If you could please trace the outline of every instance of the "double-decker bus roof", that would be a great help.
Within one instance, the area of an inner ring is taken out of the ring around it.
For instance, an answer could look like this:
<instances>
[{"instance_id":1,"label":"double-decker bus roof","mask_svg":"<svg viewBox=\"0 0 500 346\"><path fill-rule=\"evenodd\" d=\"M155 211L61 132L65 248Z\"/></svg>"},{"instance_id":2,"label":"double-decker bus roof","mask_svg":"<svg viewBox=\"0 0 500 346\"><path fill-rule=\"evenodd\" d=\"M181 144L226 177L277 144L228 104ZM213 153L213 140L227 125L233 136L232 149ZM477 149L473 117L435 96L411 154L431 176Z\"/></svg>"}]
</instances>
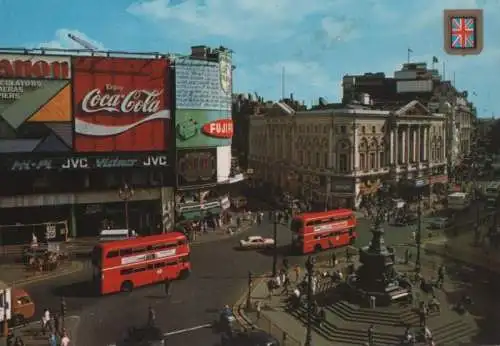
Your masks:
<instances>
[{"instance_id":1,"label":"double-decker bus roof","mask_svg":"<svg viewBox=\"0 0 500 346\"><path fill-rule=\"evenodd\" d=\"M186 238L185 234L178 232L170 232L162 234L147 236L127 239L123 240L119 240L102 243L97 245L104 250L114 249L119 247L120 248L130 246L139 246L143 244L148 244L152 242L161 241L166 241Z\"/></svg>"},{"instance_id":2,"label":"double-decker bus roof","mask_svg":"<svg viewBox=\"0 0 500 346\"><path fill-rule=\"evenodd\" d=\"M328 211L318 212L308 212L299 214L294 217L294 219L304 220L317 219L322 218L326 216L344 216L353 214L353 211L349 209L337 209Z\"/></svg>"}]
</instances>

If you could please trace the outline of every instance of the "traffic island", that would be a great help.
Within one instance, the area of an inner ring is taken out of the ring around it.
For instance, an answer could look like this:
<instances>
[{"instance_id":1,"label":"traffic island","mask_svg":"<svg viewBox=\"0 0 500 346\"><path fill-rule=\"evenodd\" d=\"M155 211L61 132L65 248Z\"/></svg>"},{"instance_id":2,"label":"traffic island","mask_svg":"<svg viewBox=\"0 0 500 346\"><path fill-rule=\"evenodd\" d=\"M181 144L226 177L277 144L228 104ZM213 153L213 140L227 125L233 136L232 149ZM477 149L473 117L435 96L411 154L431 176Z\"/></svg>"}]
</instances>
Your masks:
<instances>
[{"instance_id":1,"label":"traffic island","mask_svg":"<svg viewBox=\"0 0 500 346\"><path fill-rule=\"evenodd\" d=\"M374 326L374 342L378 345L400 344L407 326L415 334L420 330L419 301L428 302L433 296L424 292L415 283L411 293L413 304L409 300L398 300L388 306L376 306L372 308L365 302L354 302L346 296L345 283L339 284L327 276L318 280L315 299L325 311L325 320L321 324L316 320L312 323L314 345L323 346L334 344L366 344L368 327ZM287 303L289 296L278 290L270 298L267 286L267 278L254 281L251 294L251 304L247 309L246 302L246 295L239 301L238 312L244 319L247 328L251 326L265 330L280 340L285 340L284 345L300 346L304 343L307 321L307 305L303 304L294 309ZM433 288L434 293L440 304L440 311L427 314L425 322L433 334L434 341L438 344L458 344L462 342L475 342L475 337L478 332L477 317L470 313L461 314L456 311L455 306L462 295L463 283L447 277L442 289ZM421 275L429 280L437 276L438 258L433 258L432 262L424 259L421 266ZM411 278L415 273L413 263L404 264L396 258L395 270ZM340 262L335 269L347 273L352 265L358 266L359 262L353 257L354 263ZM326 263L319 263L315 266L318 272L332 272L332 266Z\"/></svg>"}]
</instances>

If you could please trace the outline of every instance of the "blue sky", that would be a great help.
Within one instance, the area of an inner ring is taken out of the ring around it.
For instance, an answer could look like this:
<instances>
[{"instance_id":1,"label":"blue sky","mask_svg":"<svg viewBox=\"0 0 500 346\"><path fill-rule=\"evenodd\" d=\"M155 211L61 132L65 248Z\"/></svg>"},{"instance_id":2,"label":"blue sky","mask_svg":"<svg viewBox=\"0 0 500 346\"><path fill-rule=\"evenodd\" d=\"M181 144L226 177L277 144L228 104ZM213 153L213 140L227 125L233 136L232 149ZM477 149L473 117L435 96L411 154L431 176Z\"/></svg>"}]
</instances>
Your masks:
<instances>
[{"instance_id":1,"label":"blue sky","mask_svg":"<svg viewBox=\"0 0 500 346\"><path fill-rule=\"evenodd\" d=\"M469 97L477 105L480 116L500 115L500 103L496 102L500 71L500 1L492 0L306 0L113 0L109 1L95 0L76 1L58 0L0 0L0 46L8 47L35 46L78 48L76 44L67 39L67 33L73 33L104 49L116 50L188 53L191 45L205 44L216 46L223 45L234 50L234 59L237 66L234 77L234 90L238 92L256 92L270 100L281 97L281 70L285 67L286 95L293 92L296 98L309 103L321 96L332 102L339 100L341 93L341 79L344 74L382 71L390 75L406 61L408 46L413 50L412 60L430 62L433 55L439 58L438 68L445 61L448 80L455 74L457 87L478 95ZM444 8L483 8L485 18L485 48L480 56L449 56L443 51L442 12Z\"/></svg>"}]
</instances>

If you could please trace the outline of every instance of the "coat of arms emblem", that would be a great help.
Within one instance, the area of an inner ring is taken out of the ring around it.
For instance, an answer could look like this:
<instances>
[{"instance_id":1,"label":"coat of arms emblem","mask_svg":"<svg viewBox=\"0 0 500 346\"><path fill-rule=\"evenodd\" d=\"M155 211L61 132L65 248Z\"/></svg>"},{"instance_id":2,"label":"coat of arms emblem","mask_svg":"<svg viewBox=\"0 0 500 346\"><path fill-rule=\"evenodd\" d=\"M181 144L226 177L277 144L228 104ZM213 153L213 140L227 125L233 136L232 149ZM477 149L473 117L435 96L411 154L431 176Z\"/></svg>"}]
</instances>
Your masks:
<instances>
[{"instance_id":1,"label":"coat of arms emblem","mask_svg":"<svg viewBox=\"0 0 500 346\"><path fill-rule=\"evenodd\" d=\"M219 57L220 80L221 88L225 93L230 95L232 92L232 60L229 52L220 52Z\"/></svg>"}]
</instances>

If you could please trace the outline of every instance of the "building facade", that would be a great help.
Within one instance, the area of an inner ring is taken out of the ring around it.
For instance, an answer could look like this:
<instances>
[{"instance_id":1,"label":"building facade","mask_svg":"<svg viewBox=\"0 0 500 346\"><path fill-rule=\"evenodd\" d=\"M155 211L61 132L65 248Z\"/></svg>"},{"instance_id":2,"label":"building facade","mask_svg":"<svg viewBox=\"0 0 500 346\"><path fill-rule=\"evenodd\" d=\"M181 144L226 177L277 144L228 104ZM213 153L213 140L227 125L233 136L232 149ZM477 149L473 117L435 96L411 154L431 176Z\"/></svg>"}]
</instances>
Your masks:
<instances>
[{"instance_id":1,"label":"building facade","mask_svg":"<svg viewBox=\"0 0 500 346\"><path fill-rule=\"evenodd\" d=\"M368 106L344 107L340 109L327 109L296 112L290 115L273 115L253 116L250 121L250 139L249 164L254 170L255 178L279 187L283 191L310 201L314 204L328 208L341 207L358 208L364 196L374 194L382 182L398 183L418 180L423 180L426 186L447 183L446 162L446 118L441 114L431 113L425 106L416 101L412 101L397 110L378 110Z\"/></svg>"},{"instance_id":2,"label":"building facade","mask_svg":"<svg viewBox=\"0 0 500 346\"><path fill-rule=\"evenodd\" d=\"M172 79L170 59L149 54L107 52L100 56L86 56L70 50L64 52L45 50L0 50L0 174L3 183L0 187L0 238L3 244L22 243L30 240L33 231L40 241L79 236L96 236L104 227L135 229L140 235L161 232L172 227L173 211L169 206L173 200L172 153L171 133Z\"/></svg>"},{"instance_id":3,"label":"building facade","mask_svg":"<svg viewBox=\"0 0 500 346\"><path fill-rule=\"evenodd\" d=\"M460 163L461 159L470 154L476 115L476 110L472 103L467 100L468 93L458 91L450 81L446 81L434 67L428 68L427 63L404 63L402 68L394 73L394 77L388 77L383 73L366 73L362 75L346 75L343 79L343 88L344 92L343 103L348 102L362 93L370 94L373 106L384 108L388 106L403 105L413 100L417 100L431 111L446 115L448 169L452 172L454 167Z\"/></svg>"}]
</instances>

